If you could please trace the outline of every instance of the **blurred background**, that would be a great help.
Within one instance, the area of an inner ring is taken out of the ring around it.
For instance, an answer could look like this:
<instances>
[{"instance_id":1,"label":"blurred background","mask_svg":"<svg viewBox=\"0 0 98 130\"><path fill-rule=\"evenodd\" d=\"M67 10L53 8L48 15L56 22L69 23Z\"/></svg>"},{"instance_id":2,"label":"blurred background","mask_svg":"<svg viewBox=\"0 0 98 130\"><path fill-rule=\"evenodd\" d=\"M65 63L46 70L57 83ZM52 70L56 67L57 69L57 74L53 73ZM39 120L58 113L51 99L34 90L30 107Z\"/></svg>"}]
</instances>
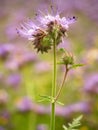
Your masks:
<instances>
[{"instance_id":1,"label":"blurred background","mask_svg":"<svg viewBox=\"0 0 98 130\"><path fill-rule=\"evenodd\" d=\"M68 37L63 40L65 41L58 46L63 47L74 54L76 64L77 63L82 63L86 65L75 70L71 70L67 78L66 83L59 100L65 104L64 106L56 105L56 130L63 130L62 125L72 121L72 119L82 114L83 115L82 124L79 130L98 130L98 13L98 0L60 0L56 1L44 0L0 0L0 130L48 130L50 122L50 107L49 102L43 102L39 103L40 95L51 95L52 76L52 63L53 55L51 50L45 54L35 53L37 52L33 49L32 42L30 42L26 39L19 37L17 34L16 28L20 26L21 23L29 18L33 19L40 9L43 14L50 8L51 2L52 4L54 9L60 11L61 16L70 17L75 16L78 18L76 23L71 26L68 32ZM62 80L64 68L62 66L58 66L58 75L57 80L58 84L57 89L59 88L59 85ZM60 57L60 54L58 54L58 61Z\"/></svg>"}]
</instances>

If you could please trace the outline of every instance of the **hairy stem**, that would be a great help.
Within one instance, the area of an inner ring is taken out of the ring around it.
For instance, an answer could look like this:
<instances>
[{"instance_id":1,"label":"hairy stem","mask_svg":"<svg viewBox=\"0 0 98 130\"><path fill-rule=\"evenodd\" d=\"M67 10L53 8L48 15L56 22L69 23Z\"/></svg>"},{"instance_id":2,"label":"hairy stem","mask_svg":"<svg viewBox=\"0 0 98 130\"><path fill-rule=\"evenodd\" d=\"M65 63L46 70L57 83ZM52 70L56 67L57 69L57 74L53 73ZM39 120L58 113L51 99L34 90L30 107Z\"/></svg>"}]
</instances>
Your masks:
<instances>
[{"instance_id":1,"label":"hairy stem","mask_svg":"<svg viewBox=\"0 0 98 130\"><path fill-rule=\"evenodd\" d=\"M55 98L56 88L56 40L54 40L53 51L54 58L53 63L53 77L52 90L52 97ZM55 102L53 101L51 105L52 109L51 107L51 125L50 130L55 130Z\"/></svg>"},{"instance_id":2,"label":"hairy stem","mask_svg":"<svg viewBox=\"0 0 98 130\"><path fill-rule=\"evenodd\" d=\"M55 103L57 101L59 97L63 87L67 76L69 70L67 65L65 66L66 70L65 71L63 80L57 94L55 98Z\"/></svg>"}]
</instances>

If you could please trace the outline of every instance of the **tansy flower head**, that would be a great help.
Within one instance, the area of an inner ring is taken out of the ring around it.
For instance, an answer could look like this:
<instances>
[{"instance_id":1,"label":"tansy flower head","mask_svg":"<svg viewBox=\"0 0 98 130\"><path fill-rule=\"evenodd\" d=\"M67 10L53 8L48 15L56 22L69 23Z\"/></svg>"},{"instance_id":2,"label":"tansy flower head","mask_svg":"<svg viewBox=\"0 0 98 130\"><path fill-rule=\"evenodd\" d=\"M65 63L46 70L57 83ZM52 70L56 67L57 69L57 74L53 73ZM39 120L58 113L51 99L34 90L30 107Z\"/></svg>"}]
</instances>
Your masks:
<instances>
[{"instance_id":1,"label":"tansy flower head","mask_svg":"<svg viewBox=\"0 0 98 130\"><path fill-rule=\"evenodd\" d=\"M66 33L68 29L70 24L74 23L76 20L76 18L74 17L70 18L60 17L60 15L58 14L54 15L49 14L42 16L39 16L37 20L40 23L37 25L31 21L30 21L26 23L26 22L22 24L21 23L21 27L17 29L18 34L23 37L24 37L33 42L34 48L36 48L38 52L40 51L41 53L46 52L48 52L49 49L51 49L51 47L54 43L54 38L56 41L56 45L57 45L62 41L62 37L66 36Z\"/></svg>"}]
</instances>

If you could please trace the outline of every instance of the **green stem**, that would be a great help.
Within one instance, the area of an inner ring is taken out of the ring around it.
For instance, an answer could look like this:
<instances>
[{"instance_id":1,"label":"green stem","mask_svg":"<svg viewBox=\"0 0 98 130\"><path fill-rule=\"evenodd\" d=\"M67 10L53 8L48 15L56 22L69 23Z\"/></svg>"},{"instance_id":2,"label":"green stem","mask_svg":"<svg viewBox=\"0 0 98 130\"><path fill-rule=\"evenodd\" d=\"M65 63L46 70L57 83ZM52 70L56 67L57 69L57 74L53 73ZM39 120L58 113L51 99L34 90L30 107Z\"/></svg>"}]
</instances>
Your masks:
<instances>
[{"instance_id":1,"label":"green stem","mask_svg":"<svg viewBox=\"0 0 98 130\"><path fill-rule=\"evenodd\" d=\"M53 69L53 77L52 90L52 97L55 98L56 88L56 41L54 38L53 52L54 57L54 61L53 66L54 64ZM51 105L52 109L51 107L51 125L50 130L55 130L55 102L53 101Z\"/></svg>"},{"instance_id":2,"label":"green stem","mask_svg":"<svg viewBox=\"0 0 98 130\"><path fill-rule=\"evenodd\" d=\"M55 98L55 103L57 101L59 97L63 87L67 76L69 70L67 65L65 66L66 68L63 80L57 94Z\"/></svg>"}]
</instances>

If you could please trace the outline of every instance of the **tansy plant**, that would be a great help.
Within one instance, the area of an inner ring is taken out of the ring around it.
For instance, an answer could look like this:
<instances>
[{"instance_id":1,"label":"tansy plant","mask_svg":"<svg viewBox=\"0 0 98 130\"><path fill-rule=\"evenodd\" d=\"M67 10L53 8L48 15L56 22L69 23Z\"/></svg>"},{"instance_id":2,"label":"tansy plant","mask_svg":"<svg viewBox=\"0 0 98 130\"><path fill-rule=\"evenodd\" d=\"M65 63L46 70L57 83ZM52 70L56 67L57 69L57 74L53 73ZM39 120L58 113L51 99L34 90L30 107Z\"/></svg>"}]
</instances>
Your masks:
<instances>
[{"instance_id":1,"label":"tansy plant","mask_svg":"<svg viewBox=\"0 0 98 130\"><path fill-rule=\"evenodd\" d=\"M38 15L37 23L39 22L39 24L34 23L33 21L29 20L27 21L29 22L23 22L25 23L21 24L20 28L17 29L17 33L21 36L28 39L29 40L33 42L34 47L37 51L38 52L44 53L49 51L49 49L53 48L53 74L52 91L52 95L50 96L42 96L42 98L45 98L50 101L51 105L51 119L50 130L55 130L55 104L57 103L61 104L58 100L59 97L62 89L64 85L67 75L70 69L75 68L79 66L81 66L81 64L76 64L74 63L74 59L73 55L65 50L64 48L60 49L62 51L63 55L60 62L57 62L57 46L61 43L63 38L67 36L67 32L69 28L70 25L76 22L76 17L74 17L74 16L70 18L62 17L58 14L60 13L56 13L55 15L48 14L43 16ZM65 74L62 82L60 87L59 88L58 92L56 92L56 76L57 78L56 72L57 64L61 65L60 64L65 66ZM66 130L68 129L63 126L64 129ZM70 130L74 130L72 129L70 128Z\"/></svg>"}]
</instances>

